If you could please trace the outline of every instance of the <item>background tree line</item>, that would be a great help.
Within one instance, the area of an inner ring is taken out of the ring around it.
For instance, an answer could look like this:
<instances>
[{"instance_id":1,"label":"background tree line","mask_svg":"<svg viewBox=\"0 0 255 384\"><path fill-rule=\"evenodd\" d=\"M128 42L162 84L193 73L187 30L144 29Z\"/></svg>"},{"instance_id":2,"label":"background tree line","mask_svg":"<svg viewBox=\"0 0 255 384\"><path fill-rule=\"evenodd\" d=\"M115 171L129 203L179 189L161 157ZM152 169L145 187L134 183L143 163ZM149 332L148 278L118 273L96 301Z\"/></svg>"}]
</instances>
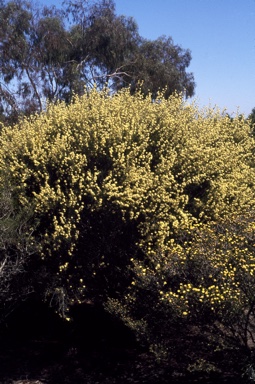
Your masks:
<instances>
[{"instance_id":1,"label":"background tree line","mask_svg":"<svg viewBox=\"0 0 255 384\"><path fill-rule=\"evenodd\" d=\"M113 92L125 87L131 87L131 92L135 92L138 82L143 82L142 88L145 95L150 91L155 98L159 88L165 88L165 97L169 97L174 90L185 91L186 96L193 96L195 85L192 73L186 72L191 60L191 52L174 44L171 37L162 36L155 40L149 40L140 36L137 24L132 17L120 16L116 14L114 0L84 1L66 1L60 9L38 5L29 1L21 0L7 1L1 0L0 5L0 111L2 120L17 121L18 115L27 115L34 112L43 110L47 100L52 102L59 100L70 101L73 93L80 95L84 93L84 87L103 86L107 81Z\"/></svg>"}]
</instances>

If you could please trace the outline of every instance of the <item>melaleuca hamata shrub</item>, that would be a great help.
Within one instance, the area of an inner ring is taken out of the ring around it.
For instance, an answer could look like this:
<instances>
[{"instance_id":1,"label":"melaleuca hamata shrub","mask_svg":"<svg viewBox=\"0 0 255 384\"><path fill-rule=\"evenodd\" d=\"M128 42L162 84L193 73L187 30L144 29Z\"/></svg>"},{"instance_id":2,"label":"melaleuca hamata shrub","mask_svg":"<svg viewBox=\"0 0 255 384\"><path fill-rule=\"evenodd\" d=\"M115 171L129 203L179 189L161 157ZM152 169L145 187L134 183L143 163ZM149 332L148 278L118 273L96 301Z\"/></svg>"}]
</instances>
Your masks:
<instances>
[{"instance_id":1,"label":"melaleuca hamata shrub","mask_svg":"<svg viewBox=\"0 0 255 384\"><path fill-rule=\"evenodd\" d=\"M109 300L108 308L118 313L138 332L140 337L147 338L153 347L158 347L157 343L167 350L173 342L174 327L181 328L179 324L191 325L193 334L195 334L194 325L199 329L208 326L213 333L214 342L219 344L241 346L248 350L254 349L255 343L255 302L254 297L255 275L255 235L254 210L240 215L232 214L225 218L209 223L198 223L182 229L176 237L168 252L156 255L151 263L132 259L135 273L131 286L122 300Z\"/></svg>"},{"instance_id":2,"label":"melaleuca hamata shrub","mask_svg":"<svg viewBox=\"0 0 255 384\"><path fill-rule=\"evenodd\" d=\"M46 113L28 119L12 128L3 128L1 135L0 158L0 182L10 187L16 204L22 207L33 207L36 226L34 237L39 244L39 252L51 272L53 296L59 301L63 314L70 304L92 299L107 303L117 313L124 313L123 318L131 327L142 329L153 328L148 319L152 309L160 310L161 306L183 318L192 313L192 305L186 295L191 288L195 301L205 305L211 312L216 306L213 300L218 295L228 301L232 296L217 286L217 281L203 284L198 270L189 278L185 270L187 255L191 253L196 266L196 255L207 257L201 250L201 239L192 231L193 226L216 222L219 218L248 211L254 206L254 162L252 153L254 145L248 122L240 118L232 119L213 109L200 110L194 105L185 104L181 96L175 94L167 100L159 99L153 102L139 94L131 97L128 90L112 96L106 91L93 90L80 98L76 97L70 105L60 104L50 105ZM218 267L213 257L207 261L211 276ZM228 281L233 291L238 290L235 281L231 282L231 275ZM182 239L182 233L190 233L186 240ZM227 263L227 256L220 263Z\"/></svg>"}]
</instances>

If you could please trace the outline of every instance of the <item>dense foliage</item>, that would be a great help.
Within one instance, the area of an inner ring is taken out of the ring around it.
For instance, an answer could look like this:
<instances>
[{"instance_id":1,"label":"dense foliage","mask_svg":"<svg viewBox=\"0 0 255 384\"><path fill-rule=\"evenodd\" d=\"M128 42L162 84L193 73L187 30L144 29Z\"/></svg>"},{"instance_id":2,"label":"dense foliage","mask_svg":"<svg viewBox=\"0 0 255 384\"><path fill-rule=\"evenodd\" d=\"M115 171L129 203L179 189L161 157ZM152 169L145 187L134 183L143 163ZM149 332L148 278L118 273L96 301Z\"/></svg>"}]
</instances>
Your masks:
<instances>
[{"instance_id":1,"label":"dense foliage","mask_svg":"<svg viewBox=\"0 0 255 384\"><path fill-rule=\"evenodd\" d=\"M139 35L137 23L130 17L116 15L114 2L109 0L65 2L60 10L55 7L42 7L32 2L20 0L7 1L3 0L0 3L0 116L2 121L14 122L22 114L28 115L35 112L44 110L47 99L51 101L63 100L69 103L73 93L83 94L84 86L89 87L95 84L99 87L103 87L107 81L114 92L124 87L132 85L131 89L133 93L139 82L143 80L143 91L146 95L151 89L154 98L159 88L166 88L165 98L175 91L186 91L186 97L194 95L194 79L192 74L186 72L191 60L190 50L185 50L175 44L170 37L161 37L154 41L146 40Z\"/></svg>"},{"instance_id":2,"label":"dense foliage","mask_svg":"<svg viewBox=\"0 0 255 384\"><path fill-rule=\"evenodd\" d=\"M255 127L254 129L255 125L255 109L254 107L248 117L250 121L251 126L253 134L254 135L255 133Z\"/></svg>"},{"instance_id":3,"label":"dense foliage","mask_svg":"<svg viewBox=\"0 0 255 384\"><path fill-rule=\"evenodd\" d=\"M27 223L14 241L16 256L21 243L20 237L23 233L22 257L37 260L37 286L33 280L29 283L67 319L69 308L79 303L90 302L99 303L133 329L141 343L148 346L159 359L167 359L175 353L181 358L186 352L189 356L187 366L192 367L205 351L196 347L196 355L190 353L194 345L187 345L188 335L201 335L201 327L206 330L209 342L203 344L212 351L229 345L242 346L249 353L254 347L254 271L255 265L254 242L254 212L255 198L254 141L248 121L239 117L230 118L216 109L199 110L197 106L185 103L181 95L175 94L166 99L162 97L152 102L150 95L145 98L142 92L131 96L129 90L122 90L113 96L108 89L101 91L92 89L81 97L75 97L68 107L63 101L49 107L47 112L30 118L11 128L3 128L0 140L0 175L2 202L6 200L6 192L11 203L9 218L21 222L26 215ZM28 261L23 266L29 275L32 269ZM176 342L176 329L180 335L181 347ZM5 249L14 249L6 241Z\"/></svg>"}]
</instances>

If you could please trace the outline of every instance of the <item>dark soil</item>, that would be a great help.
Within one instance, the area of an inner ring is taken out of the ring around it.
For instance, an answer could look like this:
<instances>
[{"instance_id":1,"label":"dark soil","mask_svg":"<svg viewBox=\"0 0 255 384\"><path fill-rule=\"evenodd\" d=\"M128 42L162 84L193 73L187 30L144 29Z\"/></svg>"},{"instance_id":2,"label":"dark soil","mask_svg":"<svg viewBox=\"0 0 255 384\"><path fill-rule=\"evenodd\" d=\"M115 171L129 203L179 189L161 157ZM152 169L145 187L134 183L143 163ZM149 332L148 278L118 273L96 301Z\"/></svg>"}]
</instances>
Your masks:
<instances>
[{"instance_id":1,"label":"dark soil","mask_svg":"<svg viewBox=\"0 0 255 384\"><path fill-rule=\"evenodd\" d=\"M0 384L12 384L23 379L24 383L49 384L127 384L144 383L153 384L160 383L185 384L189 383L212 384L220 383L231 384L240 384L240 379L230 372L208 374L194 373L184 374L181 367L176 366L176 362L172 361L167 364L158 364L150 353L138 345L129 330L101 310L88 305L73 312L74 322L70 323L64 322L47 308L35 303L27 303L19 309L2 329L0 337Z\"/></svg>"}]
</instances>

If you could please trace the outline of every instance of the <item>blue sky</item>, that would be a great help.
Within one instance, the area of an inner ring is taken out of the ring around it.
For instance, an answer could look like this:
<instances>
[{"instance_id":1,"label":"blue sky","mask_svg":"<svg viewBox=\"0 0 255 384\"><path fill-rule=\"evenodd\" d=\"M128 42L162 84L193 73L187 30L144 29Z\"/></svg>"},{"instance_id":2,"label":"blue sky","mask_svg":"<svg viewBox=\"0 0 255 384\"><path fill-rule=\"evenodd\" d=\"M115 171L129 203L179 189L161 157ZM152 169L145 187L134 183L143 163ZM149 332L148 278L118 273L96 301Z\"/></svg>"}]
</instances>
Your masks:
<instances>
[{"instance_id":1,"label":"blue sky","mask_svg":"<svg viewBox=\"0 0 255 384\"><path fill-rule=\"evenodd\" d=\"M192 59L191 64L188 70L194 74L196 84L195 97L199 105L216 105L222 109L226 108L229 113L235 113L239 107L240 113L249 114L255 105L255 0L115 0L117 13L134 17L138 24L140 35L149 39L155 39L162 35L171 36L176 44L180 45L183 49L191 49Z\"/></svg>"}]
</instances>

